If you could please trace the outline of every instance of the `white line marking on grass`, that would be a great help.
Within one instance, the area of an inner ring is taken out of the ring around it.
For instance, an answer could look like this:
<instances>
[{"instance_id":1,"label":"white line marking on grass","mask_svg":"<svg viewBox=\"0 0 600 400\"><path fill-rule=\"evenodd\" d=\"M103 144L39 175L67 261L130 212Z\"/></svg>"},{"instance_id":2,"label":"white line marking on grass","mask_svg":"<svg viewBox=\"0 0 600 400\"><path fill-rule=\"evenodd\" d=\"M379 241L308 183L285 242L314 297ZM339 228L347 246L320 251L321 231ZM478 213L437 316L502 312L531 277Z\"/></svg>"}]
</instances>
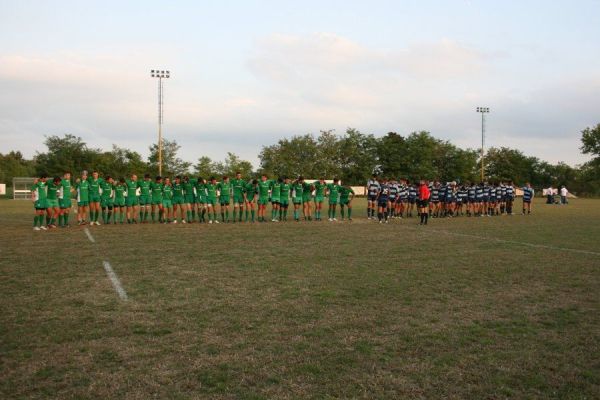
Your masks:
<instances>
[{"instance_id":1,"label":"white line marking on grass","mask_svg":"<svg viewBox=\"0 0 600 400\"><path fill-rule=\"evenodd\" d=\"M537 244L497 238L462 233L452 232L443 230L427 229L426 227L427 231L438 233L442 233L450 235L466 237L481 239L490 240L503 243L514 244L530 247L564 251L591 255L600 256L599 252L561 247L548 245Z\"/></svg>"},{"instance_id":2,"label":"white line marking on grass","mask_svg":"<svg viewBox=\"0 0 600 400\"><path fill-rule=\"evenodd\" d=\"M113 285L114 288L121 299L125 301L128 299L127 295L121 284L119 279L112 268L109 262L107 261L103 261L103 265L106 272Z\"/></svg>"},{"instance_id":3,"label":"white line marking on grass","mask_svg":"<svg viewBox=\"0 0 600 400\"><path fill-rule=\"evenodd\" d=\"M95 240L88 228L86 227L84 230L85 233L90 241L90 242L95 243Z\"/></svg>"}]
</instances>

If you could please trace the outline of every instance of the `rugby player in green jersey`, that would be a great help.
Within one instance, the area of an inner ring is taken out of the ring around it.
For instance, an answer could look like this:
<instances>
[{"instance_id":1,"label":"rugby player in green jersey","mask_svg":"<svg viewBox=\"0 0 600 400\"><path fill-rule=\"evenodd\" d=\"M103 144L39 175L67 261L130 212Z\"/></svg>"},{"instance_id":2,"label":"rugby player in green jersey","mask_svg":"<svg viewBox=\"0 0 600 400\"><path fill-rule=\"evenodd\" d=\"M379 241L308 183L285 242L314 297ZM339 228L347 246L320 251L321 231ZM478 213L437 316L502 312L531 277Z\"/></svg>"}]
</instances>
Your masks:
<instances>
[{"instance_id":1,"label":"rugby player in green jersey","mask_svg":"<svg viewBox=\"0 0 600 400\"><path fill-rule=\"evenodd\" d=\"M303 184L303 193L302 197L303 207L303 212L304 220L312 221L312 209L311 205L312 191L314 190L314 186L311 183L305 182Z\"/></svg>"},{"instance_id":2,"label":"rugby player in green jersey","mask_svg":"<svg viewBox=\"0 0 600 400\"><path fill-rule=\"evenodd\" d=\"M205 184L206 194L206 198L208 213L209 220L209 224L216 223L218 224L219 222L217 218L216 204L217 202L217 182L215 177L210 177L209 182Z\"/></svg>"},{"instance_id":3,"label":"rugby player in green jersey","mask_svg":"<svg viewBox=\"0 0 600 400\"><path fill-rule=\"evenodd\" d=\"M238 217L239 222L242 222L242 217L244 206L244 194L246 183L242 178L242 174L238 171L235 178L231 182L233 193L233 222L236 222L236 214Z\"/></svg>"},{"instance_id":4,"label":"rugby player in green jersey","mask_svg":"<svg viewBox=\"0 0 600 400\"><path fill-rule=\"evenodd\" d=\"M50 217L48 224L47 223L48 228L56 228L56 222L58 218L60 212L58 195L61 188L61 177L55 177L51 182L47 182L47 193L46 197L47 205L47 212Z\"/></svg>"},{"instance_id":5,"label":"rugby player in green jersey","mask_svg":"<svg viewBox=\"0 0 600 400\"><path fill-rule=\"evenodd\" d=\"M195 219L195 191L194 193L195 185L195 179L190 179L187 175L183 177L182 184L183 191L184 197L184 208L186 212L186 220L181 222L193 223Z\"/></svg>"},{"instance_id":6,"label":"rugby player in green jersey","mask_svg":"<svg viewBox=\"0 0 600 400\"><path fill-rule=\"evenodd\" d=\"M245 221L248 222L249 212L251 213L251 222L255 222L255 201L257 196L258 190L258 180L254 179L247 184L244 193L244 197L246 206Z\"/></svg>"},{"instance_id":7,"label":"rugby player in green jersey","mask_svg":"<svg viewBox=\"0 0 600 400\"><path fill-rule=\"evenodd\" d=\"M198 205L198 214L199 222L206 222L205 216L207 208L206 206L207 202L206 185L206 180L201 177L197 177L195 185L196 195L196 201Z\"/></svg>"},{"instance_id":8,"label":"rugby player in green jersey","mask_svg":"<svg viewBox=\"0 0 600 400\"><path fill-rule=\"evenodd\" d=\"M125 182L127 188L126 201L127 223L129 224L133 223L137 223L136 216L138 204L138 191L139 185L137 175L132 174L130 179L127 179Z\"/></svg>"},{"instance_id":9,"label":"rugby player in green jersey","mask_svg":"<svg viewBox=\"0 0 600 400\"><path fill-rule=\"evenodd\" d=\"M38 231L47 229L45 225L43 224L44 220L44 215L47 211L47 201L46 197L47 193L47 177L44 173L39 179L36 179L31 187L31 199L32 199L35 211L33 230Z\"/></svg>"},{"instance_id":10,"label":"rugby player in green jersey","mask_svg":"<svg viewBox=\"0 0 600 400\"><path fill-rule=\"evenodd\" d=\"M315 195L314 199L315 207L315 220L321 221L321 215L322 205L324 201L327 185L324 178L322 176L319 180L314 182L313 185L315 189Z\"/></svg>"},{"instance_id":11,"label":"rugby player in green jersey","mask_svg":"<svg viewBox=\"0 0 600 400\"><path fill-rule=\"evenodd\" d=\"M87 171L83 171L81 178L76 180L77 202L78 207L77 211L78 225L85 225L86 223L85 218L87 210L89 206L89 184L88 180Z\"/></svg>"},{"instance_id":12,"label":"rugby player in green jersey","mask_svg":"<svg viewBox=\"0 0 600 400\"><path fill-rule=\"evenodd\" d=\"M355 192L351 187L347 185L342 185L339 190L340 196L339 201L341 217L343 221L345 216L344 214L345 212L344 207L348 208L347 209L348 220L352 222L352 201L355 196Z\"/></svg>"},{"instance_id":13,"label":"rugby player in green jersey","mask_svg":"<svg viewBox=\"0 0 600 400\"><path fill-rule=\"evenodd\" d=\"M217 184L217 189L219 194L219 198L220 210L222 222L229 222L229 207L231 200L232 186L228 176L223 176L223 180Z\"/></svg>"},{"instance_id":14,"label":"rugby player in green jersey","mask_svg":"<svg viewBox=\"0 0 600 400\"><path fill-rule=\"evenodd\" d=\"M126 183L124 178L120 178L117 184L113 186L114 192L114 198L113 202L114 210L114 223L116 223L116 217L117 209L119 212L119 223L123 224L124 220L124 216L126 211L126 200L125 200L127 192L127 188Z\"/></svg>"},{"instance_id":15,"label":"rugby player in green jersey","mask_svg":"<svg viewBox=\"0 0 600 400\"><path fill-rule=\"evenodd\" d=\"M292 199L294 206L294 220L299 223L299 215L300 211L299 210L302 206L303 193L304 187L304 179L301 175L291 186L292 194Z\"/></svg>"},{"instance_id":16,"label":"rugby player in green jersey","mask_svg":"<svg viewBox=\"0 0 600 400\"><path fill-rule=\"evenodd\" d=\"M280 207L281 187L283 183L282 177L277 179L271 182L271 202L272 206L271 213L271 222L279 222Z\"/></svg>"},{"instance_id":17,"label":"rugby player in green jersey","mask_svg":"<svg viewBox=\"0 0 600 400\"><path fill-rule=\"evenodd\" d=\"M181 176L176 176L174 181L172 185L173 195L172 204L173 202L173 223L176 224L177 222L177 209L180 213L181 222L185 223L184 215L185 209L185 202L183 190L183 186L181 180Z\"/></svg>"},{"instance_id":18,"label":"rugby player in green jersey","mask_svg":"<svg viewBox=\"0 0 600 400\"><path fill-rule=\"evenodd\" d=\"M101 186L101 199L102 219L104 224L110 224L113 211L113 185L114 181L110 176L106 176L102 181Z\"/></svg>"},{"instance_id":19,"label":"rugby player in green jersey","mask_svg":"<svg viewBox=\"0 0 600 400\"><path fill-rule=\"evenodd\" d=\"M280 192L280 198L279 221L287 221L287 214L289 205L289 201L291 188L291 182L289 178L284 177L281 185Z\"/></svg>"},{"instance_id":20,"label":"rugby player in green jersey","mask_svg":"<svg viewBox=\"0 0 600 400\"><path fill-rule=\"evenodd\" d=\"M71 186L71 176L70 172L65 172L63 178L61 182L61 189L59 195L59 205L60 209L59 220L59 226L64 227L68 227L70 226L68 222L70 216L72 187Z\"/></svg>"},{"instance_id":21,"label":"rugby player in green jersey","mask_svg":"<svg viewBox=\"0 0 600 400\"><path fill-rule=\"evenodd\" d=\"M141 181L138 182L139 192L139 196L138 200L139 206L139 217L140 223L146 223L151 206L150 187L152 182L150 174L146 173Z\"/></svg>"},{"instance_id":22,"label":"rugby player in green jersey","mask_svg":"<svg viewBox=\"0 0 600 400\"><path fill-rule=\"evenodd\" d=\"M163 217L163 185L161 176L156 176L155 180L150 184L151 198L151 219L154 224L156 221L156 212L158 209L158 221L162 223Z\"/></svg>"},{"instance_id":23,"label":"rugby player in green jersey","mask_svg":"<svg viewBox=\"0 0 600 400\"><path fill-rule=\"evenodd\" d=\"M333 183L327 185L327 194L329 199L328 204L329 202L329 211L328 213L329 221L337 221L336 216L336 209L339 199L339 194L340 190L339 179L334 178Z\"/></svg>"},{"instance_id":24,"label":"rugby player in green jersey","mask_svg":"<svg viewBox=\"0 0 600 400\"><path fill-rule=\"evenodd\" d=\"M162 188L162 196L163 218L163 223L171 223L173 220L173 204L172 202L174 193L173 192L173 187L171 183L170 178L166 177L164 181L164 184Z\"/></svg>"},{"instance_id":25,"label":"rugby player in green jersey","mask_svg":"<svg viewBox=\"0 0 600 400\"><path fill-rule=\"evenodd\" d=\"M89 205L90 225L100 225L98 218L100 214L100 187L103 180L99 176L98 171L94 170L91 177L88 177L89 185Z\"/></svg>"},{"instance_id":26,"label":"rugby player in green jersey","mask_svg":"<svg viewBox=\"0 0 600 400\"><path fill-rule=\"evenodd\" d=\"M267 176L263 174L260 181L258 183L258 201L257 199L258 207L258 222L266 222L265 216L266 212L266 207L269 201L269 195L271 183L267 178Z\"/></svg>"}]
</instances>

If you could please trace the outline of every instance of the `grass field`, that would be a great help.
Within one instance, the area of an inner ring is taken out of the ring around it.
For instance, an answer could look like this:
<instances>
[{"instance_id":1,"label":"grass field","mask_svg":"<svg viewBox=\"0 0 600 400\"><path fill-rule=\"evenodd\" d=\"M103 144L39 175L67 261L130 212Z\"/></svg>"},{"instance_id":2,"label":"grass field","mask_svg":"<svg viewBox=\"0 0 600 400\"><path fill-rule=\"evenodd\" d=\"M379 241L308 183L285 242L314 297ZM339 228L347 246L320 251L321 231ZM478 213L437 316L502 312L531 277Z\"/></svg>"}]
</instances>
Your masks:
<instances>
[{"instance_id":1,"label":"grass field","mask_svg":"<svg viewBox=\"0 0 600 400\"><path fill-rule=\"evenodd\" d=\"M125 398L138 399L231 398L252 399L275 398L600 398L600 200L573 200L569 207L536 205L532 216L431 220L428 227L418 227L415 218L381 225L366 220L363 200L357 201L354 223L293 223L242 225L152 225L88 227L96 243L92 243L80 227L46 232L33 232L31 202L0 201L0 398ZM102 265L109 261L128 296L126 302L118 297Z\"/></svg>"}]
</instances>

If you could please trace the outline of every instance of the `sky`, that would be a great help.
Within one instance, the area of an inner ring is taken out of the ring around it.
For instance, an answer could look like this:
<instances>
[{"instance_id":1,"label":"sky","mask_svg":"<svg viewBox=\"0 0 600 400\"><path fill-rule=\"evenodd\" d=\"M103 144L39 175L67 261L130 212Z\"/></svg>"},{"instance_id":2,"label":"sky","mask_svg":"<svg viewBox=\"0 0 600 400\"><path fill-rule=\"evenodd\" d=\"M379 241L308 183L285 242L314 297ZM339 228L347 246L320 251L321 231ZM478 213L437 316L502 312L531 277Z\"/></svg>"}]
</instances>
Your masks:
<instances>
[{"instance_id":1,"label":"sky","mask_svg":"<svg viewBox=\"0 0 600 400\"><path fill-rule=\"evenodd\" d=\"M222 161L229 151L258 165L258 154L263 146L273 144L282 138L328 130L341 134L349 127L380 137L391 131L405 135L422 129L464 148L478 148L481 144L481 115L475 112L478 105L491 108L486 118L486 146L508 146L548 161L578 165L590 159L579 152L581 129L600 123L600 1L469 1L465 0L365 1L133 1L56 1L0 0L0 154L19 149L27 158L45 150L44 136L70 134L82 137L90 147L109 149L114 144L148 155L148 146L157 140L157 80L150 77L151 68L171 70L171 77L165 82L163 136L181 144L180 157L194 163L201 155Z\"/></svg>"}]
</instances>

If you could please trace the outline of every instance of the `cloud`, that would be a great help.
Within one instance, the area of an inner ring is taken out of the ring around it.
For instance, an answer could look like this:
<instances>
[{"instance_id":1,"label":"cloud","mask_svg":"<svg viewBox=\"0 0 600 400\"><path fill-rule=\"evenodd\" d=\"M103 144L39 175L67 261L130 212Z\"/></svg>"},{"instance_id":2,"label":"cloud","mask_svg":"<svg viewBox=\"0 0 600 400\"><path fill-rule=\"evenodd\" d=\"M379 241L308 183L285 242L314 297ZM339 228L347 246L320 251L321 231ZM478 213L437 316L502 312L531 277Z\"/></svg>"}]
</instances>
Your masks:
<instances>
[{"instance_id":1,"label":"cloud","mask_svg":"<svg viewBox=\"0 0 600 400\"><path fill-rule=\"evenodd\" d=\"M479 117L474 110L479 105L492 107L488 128L490 145L516 145L526 153L556 161L560 159L573 163L584 160L578 150L578 131L595 122L600 104L600 77L599 73L563 75L549 81L540 79L534 84L515 73L514 65L506 66L511 54L485 53L466 44L447 38L395 48L378 48L332 33L322 32L305 35L273 34L256 41L244 64L237 66L237 74L217 82L202 81L193 67L195 59L182 54L172 54L174 75L166 85L165 136L183 144L182 156L192 161L205 154L220 160L231 150L253 161L261 148L282 137L333 128L340 132L350 125L368 133L383 134L391 130L406 134L414 130L429 130L435 135L464 146L479 146ZM148 145L156 135L156 82L149 77L148 68L154 64L149 51L139 49L134 52L121 50L94 54L66 52L48 55L7 54L0 56L0 149L22 149L28 155L42 149L43 135L70 133L82 136L91 146L107 148L114 142L146 154ZM549 149L547 138L560 140L560 152ZM551 68L545 64L536 67Z\"/></svg>"}]
</instances>

